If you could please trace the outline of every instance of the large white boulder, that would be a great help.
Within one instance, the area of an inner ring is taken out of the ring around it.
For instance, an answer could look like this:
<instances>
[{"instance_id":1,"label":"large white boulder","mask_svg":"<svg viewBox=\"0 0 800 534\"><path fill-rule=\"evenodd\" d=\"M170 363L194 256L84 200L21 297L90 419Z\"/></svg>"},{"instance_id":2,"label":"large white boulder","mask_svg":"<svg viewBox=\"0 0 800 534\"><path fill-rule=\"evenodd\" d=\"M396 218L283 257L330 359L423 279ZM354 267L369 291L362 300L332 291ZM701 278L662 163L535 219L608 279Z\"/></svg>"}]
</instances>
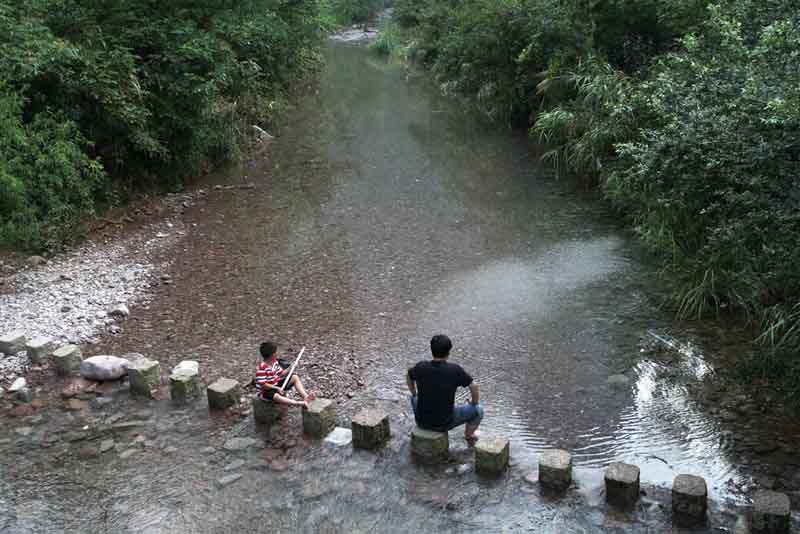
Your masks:
<instances>
[{"instance_id":1,"label":"large white boulder","mask_svg":"<svg viewBox=\"0 0 800 534\"><path fill-rule=\"evenodd\" d=\"M104 381L117 380L126 375L130 362L129 360L115 356L101 355L88 358L82 361L80 365L80 375L89 380Z\"/></svg>"}]
</instances>

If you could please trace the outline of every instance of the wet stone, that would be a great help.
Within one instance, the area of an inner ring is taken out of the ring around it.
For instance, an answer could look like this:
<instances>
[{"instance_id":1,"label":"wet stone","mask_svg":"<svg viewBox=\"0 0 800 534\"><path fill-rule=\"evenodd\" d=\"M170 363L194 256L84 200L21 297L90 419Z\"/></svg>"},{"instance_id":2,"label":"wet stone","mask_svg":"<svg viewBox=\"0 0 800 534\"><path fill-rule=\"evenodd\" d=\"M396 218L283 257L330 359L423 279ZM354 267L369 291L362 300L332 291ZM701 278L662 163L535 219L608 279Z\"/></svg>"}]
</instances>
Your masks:
<instances>
[{"instance_id":1,"label":"wet stone","mask_svg":"<svg viewBox=\"0 0 800 534\"><path fill-rule=\"evenodd\" d=\"M128 375L130 386L131 395L149 398L153 398L160 384L160 365L158 361L142 358L131 362L128 368Z\"/></svg>"},{"instance_id":2,"label":"wet stone","mask_svg":"<svg viewBox=\"0 0 800 534\"><path fill-rule=\"evenodd\" d=\"M221 410L236 405L240 396L240 385L234 380L226 378L220 378L208 387L207 392L209 407L211 409Z\"/></svg>"},{"instance_id":3,"label":"wet stone","mask_svg":"<svg viewBox=\"0 0 800 534\"><path fill-rule=\"evenodd\" d=\"M791 522L790 511L790 502L789 498L786 494L770 491L763 490L756 492L753 501L752 520L751 520L753 532L761 534L789 534Z\"/></svg>"},{"instance_id":4,"label":"wet stone","mask_svg":"<svg viewBox=\"0 0 800 534\"><path fill-rule=\"evenodd\" d=\"M355 448L374 450L381 448L389 439L391 434L388 414L378 409L364 409L353 418L351 423L353 446Z\"/></svg>"},{"instance_id":5,"label":"wet stone","mask_svg":"<svg viewBox=\"0 0 800 534\"><path fill-rule=\"evenodd\" d=\"M477 473L486 476L498 476L505 472L508 466L510 449L509 440L502 437L497 436L479 439L475 446L475 468Z\"/></svg>"},{"instance_id":6,"label":"wet stone","mask_svg":"<svg viewBox=\"0 0 800 534\"><path fill-rule=\"evenodd\" d=\"M237 452L242 451L257 445L257 440L250 438L235 437L230 439L223 444L223 449L230 452Z\"/></svg>"},{"instance_id":7,"label":"wet stone","mask_svg":"<svg viewBox=\"0 0 800 534\"><path fill-rule=\"evenodd\" d=\"M609 503L622 508L632 508L639 498L640 484L640 469L636 466L630 464L620 463L613 463L606 469L604 478L605 480L606 498Z\"/></svg>"},{"instance_id":8,"label":"wet stone","mask_svg":"<svg viewBox=\"0 0 800 534\"><path fill-rule=\"evenodd\" d=\"M127 369L130 364L128 360L114 356L104 355L99 355L84 359L80 364L80 372L81 376L89 380L102 381L107 381L118 380L127 374Z\"/></svg>"},{"instance_id":9,"label":"wet stone","mask_svg":"<svg viewBox=\"0 0 800 534\"><path fill-rule=\"evenodd\" d=\"M543 485L559 489L563 489L569 486L572 480L572 457L570 453L564 450L557 450L545 451L541 456L539 462L539 482Z\"/></svg>"},{"instance_id":10,"label":"wet stone","mask_svg":"<svg viewBox=\"0 0 800 534\"><path fill-rule=\"evenodd\" d=\"M127 450L122 452L119 456L120 459L127 459L131 457L137 453L139 449L129 449Z\"/></svg>"},{"instance_id":11,"label":"wet stone","mask_svg":"<svg viewBox=\"0 0 800 534\"><path fill-rule=\"evenodd\" d=\"M27 340L23 331L15 331L1 336L0 338L0 353L3 353L7 355L13 355L24 350Z\"/></svg>"},{"instance_id":12,"label":"wet stone","mask_svg":"<svg viewBox=\"0 0 800 534\"><path fill-rule=\"evenodd\" d=\"M55 350L56 346L53 340L47 337L37 337L30 341L24 346L31 363L36 364L40 364Z\"/></svg>"},{"instance_id":13,"label":"wet stone","mask_svg":"<svg viewBox=\"0 0 800 534\"><path fill-rule=\"evenodd\" d=\"M169 378L170 382L170 391L172 400L177 403L183 403L200 395L200 378L199 363L196 361L185 360L180 362L172 371Z\"/></svg>"},{"instance_id":14,"label":"wet stone","mask_svg":"<svg viewBox=\"0 0 800 534\"><path fill-rule=\"evenodd\" d=\"M285 413L285 408L277 403L255 396L252 400L253 415L256 423L264 425L271 425L275 423L283 417Z\"/></svg>"},{"instance_id":15,"label":"wet stone","mask_svg":"<svg viewBox=\"0 0 800 534\"><path fill-rule=\"evenodd\" d=\"M676 477L673 484L672 493L672 504L673 522L677 525L683 527L691 527L702 523L705 519L707 507L707 485L703 478L691 475L681 474Z\"/></svg>"},{"instance_id":16,"label":"wet stone","mask_svg":"<svg viewBox=\"0 0 800 534\"><path fill-rule=\"evenodd\" d=\"M32 399L32 394L27 385L25 378L20 377L15 380L8 390L8 394L16 400L20 402L29 403Z\"/></svg>"},{"instance_id":17,"label":"wet stone","mask_svg":"<svg viewBox=\"0 0 800 534\"><path fill-rule=\"evenodd\" d=\"M64 345L51 354L51 358L56 374L60 376L67 376L75 374L79 371L82 359L82 354L80 348L74 345Z\"/></svg>"},{"instance_id":18,"label":"wet stone","mask_svg":"<svg viewBox=\"0 0 800 534\"><path fill-rule=\"evenodd\" d=\"M228 472L233 471L240 469L245 465L245 461L240 459L232 462L228 464L224 467L224 471Z\"/></svg>"},{"instance_id":19,"label":"wet stone","mask_svg":"<svg viewBox=\"0 0 800 534\"><path fill-rule=\"evenodd\" d=\"M115 445L115 441L112 439L106 439L108 440L103 440L100 445L99 452L102 454L109 451L113 449Z\"/></svg>"},{"instance_id":20,"label":"wet stone","mask_svg":"<svg viewBox=\"0 0 800 534\"><path fill-rule=\"evenodd\" d=\"M318 398L311 402L308 408L304 407L302 412L303 432L310 437L321 439L328 435L336 426L336 415L335 406L332 400L326 399Z\"/></svg>"},{"instance_id":21,"label":"wet stone","mask_svg":"<svg viewBox=\"0 0 800 534\"><path fill-rule=\"evenodd\" d=\"M447 432L440 432L430 431L416 427L411 430L411 454L414 459L423 463L440 463L447 460L449 453L449 438Z\"/></svg>"},{"instance_id":22,"label":"wet stone","mask_svg":"<svg viewBox=\"0 0 800 534\"><path fill-rule=\"evenodd\" d=\"M233 473L222 477L217 480L217 485L222 488L232 484L242 478L243 475L240 473Z\"/></svg>"}]
</instances>

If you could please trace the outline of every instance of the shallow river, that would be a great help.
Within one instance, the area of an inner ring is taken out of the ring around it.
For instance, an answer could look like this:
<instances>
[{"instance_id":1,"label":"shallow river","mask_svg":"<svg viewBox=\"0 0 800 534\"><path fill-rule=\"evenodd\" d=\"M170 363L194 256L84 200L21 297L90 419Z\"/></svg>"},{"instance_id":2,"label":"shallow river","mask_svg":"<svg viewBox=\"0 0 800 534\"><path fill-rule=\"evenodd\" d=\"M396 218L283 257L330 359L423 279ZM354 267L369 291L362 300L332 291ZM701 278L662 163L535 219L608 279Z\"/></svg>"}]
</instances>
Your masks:
<instances>
[{"instance_id":1,"label":"shallow river","mask_svg":"<svg viewBox=\"0 0 800 534\"><path fill-rule=\"evenodd\" d=\"M710 527L733 528L753 475L795 477L797 430L784 421L760 420L756 416L718 417L693 394L738 343L733 333L712 325L692 330L657 308L666 283L640 257L635 245L595 197L541 167L526 138L492 131L437 93L422 76L376 59L361 45L331 44L320 90L303 102L290 127L262 155L208 184L254 182L258 188L221 194L187 214L188 237L174 249L173 285L131 316L143 318L95 351L156 353L165 369L186 355L199 359L208 378L232 368L246 376L259 340L272 335L294 347L352 352L363 369L362 385L338 407L342 425L358 407L378 404L391 411L395 439L378 455L303 441L294 415L268 436L258 432L246 418L210 418L202 402L185 409L118 396L110 403L51 410L10 423L0 462L0 531L5 532L519 532L667 532L669 483L678 472L705 476L713 501ZM477 479L470 469L470 455L456 431L450 435L455 462L440 468L420 468L409 464L407 431L412 423L404 385L405 368L428 356L428 340L438 332L454 339L453 359L473 374L481 388L486 414L483 433L508 435L513 445L510 475L494 483ZM640 465L647 496L634 514L622 515L604 508L601 469L615 459ZM556 446L574 452L577 484L564 496L545 496L534 482L538 452ZM233 436L257 439L242 451L226 451L223 445ZM88 449L113 438L115 448L96 457ZM271 445L277 431L290 439L289 448Z\"/></svg>"}]
</instances>

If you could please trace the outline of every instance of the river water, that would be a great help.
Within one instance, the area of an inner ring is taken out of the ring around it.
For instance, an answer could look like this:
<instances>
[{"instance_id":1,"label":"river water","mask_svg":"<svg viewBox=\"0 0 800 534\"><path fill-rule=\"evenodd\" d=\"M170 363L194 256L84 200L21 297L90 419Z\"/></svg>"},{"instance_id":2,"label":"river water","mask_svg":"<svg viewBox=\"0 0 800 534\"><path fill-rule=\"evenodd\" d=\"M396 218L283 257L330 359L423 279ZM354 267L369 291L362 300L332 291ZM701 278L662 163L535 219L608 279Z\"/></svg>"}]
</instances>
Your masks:
<instances>
[{"instance_id":1,"label":"river water","mask_svg":"<svg viewBox=\"0 0 800 534\"><path fill-rule=\"evenodd\" d=\"M769 476L786 486L796 479L798 430L791 420L715 409L698 393L742 340L720 325L681 325L657 306L667 284L641 257L634 243L596 197L541 167L526 138L492 130L437 92L422 75L374 57L361 44L330 44L320 88L302 102L289 128L261 155L226 174L209 177L205 185L255 183L257 189L224 189L187 213L188 234L171 253L173 283L133 313L125 333L89 350L98 353L145 352L168 368L187 356L200 360L205 377L250 375L258 342L268 336L327 355L303 371L324 391L325 380L343 380L340 354L349 354L361 374L337 409L342 426L359 407L379 405L390 411L395 438L377 455L303 440L296 413L266 434L245 417L209 415L203 403L177 409L167 401L136 401L123 394L106 403L63 405L54 400L46 411L12 420L0 444L0 531L5 532L373 532L668 532L669 483L678 472L705 476L713 502L709 530L734 527L755 477ZM453 463L426 469L409 463L407 434L412 422L404 384L405 369L428 356L429 338L444 332L455 341L451 358L471 372L481 387L486 416L482 431L511 438L512 468L500 481L484 481L472 474L470 453L456 431L451 434ZM646 495L636 512L620 515L603 505L602 468L616 460L639 464ZM564 496L546 495L535 483L537 454L555 446L574 452L577 484ZM232 437L256 438L241 450L225 450ZM114 448L98 455L94 449L112 439ZM747 397L734 399L738 407L756 403Z\"/></svg>"}]
</instances>

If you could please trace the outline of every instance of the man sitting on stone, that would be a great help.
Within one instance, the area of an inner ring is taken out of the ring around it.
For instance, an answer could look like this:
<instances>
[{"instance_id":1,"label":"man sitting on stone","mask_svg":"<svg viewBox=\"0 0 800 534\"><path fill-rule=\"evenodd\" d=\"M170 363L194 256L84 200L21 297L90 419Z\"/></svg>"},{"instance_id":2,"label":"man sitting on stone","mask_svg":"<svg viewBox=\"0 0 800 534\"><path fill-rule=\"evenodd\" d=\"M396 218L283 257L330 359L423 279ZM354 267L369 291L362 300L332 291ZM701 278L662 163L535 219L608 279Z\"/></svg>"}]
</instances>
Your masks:
<instances>
[{"instance_id":1,"label":"man sitting on stone","mask_svg":"<svg viewBox=\"0 0 800 534\"><path fill-rule=\"evenodd\" d=\"M445 335L436 335L431 340L432 361L421 361L408 371L406 379L411 396L411 402L417 424L420 428L444 433L465 423L465 439L471 447L478 439L476 431L483 417L483 409L479 404L479 390L472 377L459 365L447 361L452 347L452 341ZM455 392L460 387L469 387L471 394L471 401L467 405L455 407Z\"/></svg>"},{"instance_id":2,"label":"man sitting on stone","mask_svg":"<svg viewBox=\"0 0 800 534\"><path fill-rule=\"evenodd\" d=\"M260 398L282 404L308 407L315 397L314 393L307 393L302 383L297 375L288 376L288 364L277 357L277 345L270 341L260 344L260 353L263 360L256 373L255 382ZM303 401L296 401L286 396L285 392L295 386Z\"/></svg>"}]
</instances>

